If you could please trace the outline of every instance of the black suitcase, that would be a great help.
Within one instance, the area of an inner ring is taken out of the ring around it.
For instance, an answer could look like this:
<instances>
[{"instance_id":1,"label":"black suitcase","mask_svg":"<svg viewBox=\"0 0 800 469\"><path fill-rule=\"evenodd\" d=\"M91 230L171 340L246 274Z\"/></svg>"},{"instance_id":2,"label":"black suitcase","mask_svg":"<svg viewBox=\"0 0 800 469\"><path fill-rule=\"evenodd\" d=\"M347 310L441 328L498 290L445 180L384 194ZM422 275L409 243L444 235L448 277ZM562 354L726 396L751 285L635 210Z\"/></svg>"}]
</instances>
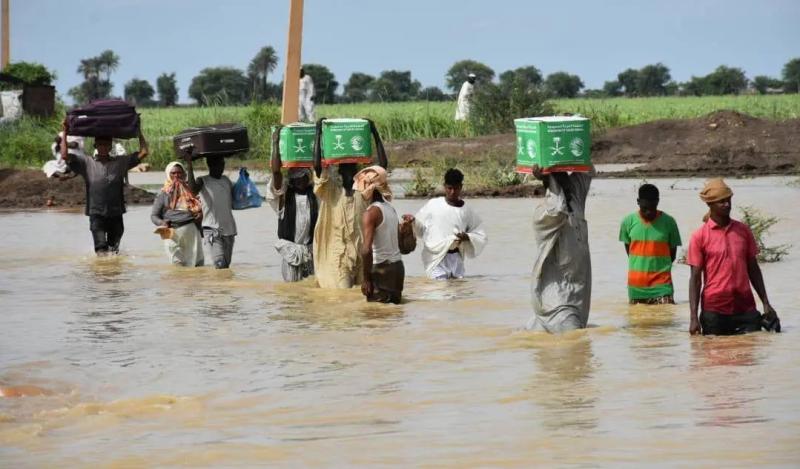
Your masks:
<instances>
[{"instance_id":1,"label":"black suitcase","mask_svg":"<svg viewBox=\"0 0 800 469\"><path fill-rule=\"evenodd\" d=\"M135 107L122 100L97 100L83 107L72 109L68 114L69 134L75 136L94 137L133 138L138 136L140 125L140 119Z\"/></svg>"},{"instance_id":2,"label":"black suitcase","mask_svg":"<svg viewBox=\"0 0 800 469\"><path fill-rule=\"evenodd\" d=\"M249 141L246 127L238 124L216 124L211 126L189 128L182 131L173 138L175 151L180 157L191 147L193 159L210 156L228 156L249 151Z\"/></svg>"}]
</instances>

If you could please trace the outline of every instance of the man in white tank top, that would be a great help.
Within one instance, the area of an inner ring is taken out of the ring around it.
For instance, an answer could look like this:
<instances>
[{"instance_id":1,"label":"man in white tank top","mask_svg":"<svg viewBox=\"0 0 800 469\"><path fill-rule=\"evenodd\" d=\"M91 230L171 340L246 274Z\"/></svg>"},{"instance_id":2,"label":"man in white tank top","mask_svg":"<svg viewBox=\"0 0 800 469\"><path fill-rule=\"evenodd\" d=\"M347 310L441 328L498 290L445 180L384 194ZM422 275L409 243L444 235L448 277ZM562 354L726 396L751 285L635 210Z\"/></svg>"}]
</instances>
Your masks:
<instances>
[{"instance_id":1,"label":"man in white tank top","mask_svg":"<svg viewBox=\"0 0 800 469\"><path fill-rule=\"evenodd\" d=\"M363 274L362 292L369 301L400 304L405 274L398 239L400 223L399 218L394 208L390 203L392 196L387 180L386 172L381 166L371 166L360 171L354 178L354 189L360 192L369 206L362 216L362 230L363 242L361 250Z\"/></svg>"}]
</instances>

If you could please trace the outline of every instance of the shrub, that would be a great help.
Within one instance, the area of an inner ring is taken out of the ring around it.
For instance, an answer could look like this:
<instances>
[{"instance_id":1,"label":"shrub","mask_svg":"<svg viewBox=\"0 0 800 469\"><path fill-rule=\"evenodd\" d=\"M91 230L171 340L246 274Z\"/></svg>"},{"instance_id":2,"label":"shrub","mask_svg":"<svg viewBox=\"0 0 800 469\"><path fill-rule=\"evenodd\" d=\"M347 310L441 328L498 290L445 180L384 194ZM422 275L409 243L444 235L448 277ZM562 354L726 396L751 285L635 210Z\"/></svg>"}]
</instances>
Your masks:
<instances>
[{"instance_id":1,"label":"shrub","mask_svg":"<svg viewBox=\"0 0 800 469\"><path fill-rule=\"evenodd\" d=\"M777 262L787 255L791 245L766 246L764 239L772 226L778 223L779 219L773 216L765 215L755 208L747 206L744 206L739 208L742 215L742 222L749 226L755 238L759 251L758 260L761 262Z\"/></svg>"},{"instance_id":2,"label":"shrub","mask_svg":"<svg viewBox=\"0 0 800 469\"><path fill-rule=\"evenodd\" d=\"M547 100L547 95L537 86L526 86L520 79L515 79L511 86L499 86L488 82L476 88L471 101L469 120L474 132L478 134L486 134L506 132L513 130L515 118L530 117L553 114L554 110Z\"/></svg>"}]
</instances>

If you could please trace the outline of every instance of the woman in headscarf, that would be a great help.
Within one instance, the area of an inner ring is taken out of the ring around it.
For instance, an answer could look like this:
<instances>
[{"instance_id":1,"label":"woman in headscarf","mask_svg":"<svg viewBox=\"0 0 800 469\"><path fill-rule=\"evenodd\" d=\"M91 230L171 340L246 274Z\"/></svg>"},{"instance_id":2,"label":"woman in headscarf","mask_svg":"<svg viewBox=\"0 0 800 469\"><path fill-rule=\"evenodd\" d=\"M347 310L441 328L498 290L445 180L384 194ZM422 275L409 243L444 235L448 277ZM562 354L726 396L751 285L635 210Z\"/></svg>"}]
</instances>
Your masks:
<instances>
[{"instance_id":1,"label":"woman in headscarf","mask_svg":"<svg viewBox=\"0 0 800 469\"><path fill-rule=\"evenodd\" d=\"M172 264L183 266L202 266L204 261L201 238L201 233L199 228L202 217L202 207L198 198L192 194L186 179L186 172L182 163L174 161L167 165L165 172L167 177L163 187L156 197L151 214L151 220L157 226L156 233L160 234L164 242L165 249Z\"/></svg>"}]
</instances>

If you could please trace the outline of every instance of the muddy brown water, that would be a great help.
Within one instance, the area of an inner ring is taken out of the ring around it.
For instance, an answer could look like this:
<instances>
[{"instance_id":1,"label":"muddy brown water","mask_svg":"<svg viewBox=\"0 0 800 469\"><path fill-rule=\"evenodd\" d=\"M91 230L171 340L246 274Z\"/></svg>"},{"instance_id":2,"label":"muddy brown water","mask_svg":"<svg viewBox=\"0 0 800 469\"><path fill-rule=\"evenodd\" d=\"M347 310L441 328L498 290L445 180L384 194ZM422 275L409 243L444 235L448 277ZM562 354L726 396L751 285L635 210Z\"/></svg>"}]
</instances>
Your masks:
<instances>
[{"instance_id":1,"label":"muddy brown water","mask_svg":"<svg viewBox=\"0 0 800 469\"><path fill-rule=\"evenodd\" d=\"M143 206L131 209L125 219L124 255L113 259L93 258L86 216L76 213L0 213L0 385L25 384L49 389L49 395L0 400L0 464L4 467L350 466L527 467L537 464L582 466L796 466L800 461L800 342L797 337L800 266L800 188L789 186L786 177L730 181L736 193L733 203L750 205L783 217L768 242L794 244L786 261L762 266L771 300L781 315L785 333L719 338L688 337L687 267L675 266L677 306L628 307L625 297L626 259L617 238L620 219L633 208L637 180L595 180L588 208L594 281L590 329L561 336L548 336L519 330L530 315L529 288L532 255L530 217L536 199L468 200L485 219L490 242L482 257L467 263L468 279L437 283L423 279L419 252L405 257L408 276L404 305L390 306L366 305L358 291L321 291L310 283L282 284L274 242L277 222L268 207L236 213L239 230L231 271L170 268ZM662 190L662 208L676 217L685 243L704 211L696 196L701 180L655 180ZM400 212L417 210L423 200L398 200Z\"/></svg>"}]
</instances>

